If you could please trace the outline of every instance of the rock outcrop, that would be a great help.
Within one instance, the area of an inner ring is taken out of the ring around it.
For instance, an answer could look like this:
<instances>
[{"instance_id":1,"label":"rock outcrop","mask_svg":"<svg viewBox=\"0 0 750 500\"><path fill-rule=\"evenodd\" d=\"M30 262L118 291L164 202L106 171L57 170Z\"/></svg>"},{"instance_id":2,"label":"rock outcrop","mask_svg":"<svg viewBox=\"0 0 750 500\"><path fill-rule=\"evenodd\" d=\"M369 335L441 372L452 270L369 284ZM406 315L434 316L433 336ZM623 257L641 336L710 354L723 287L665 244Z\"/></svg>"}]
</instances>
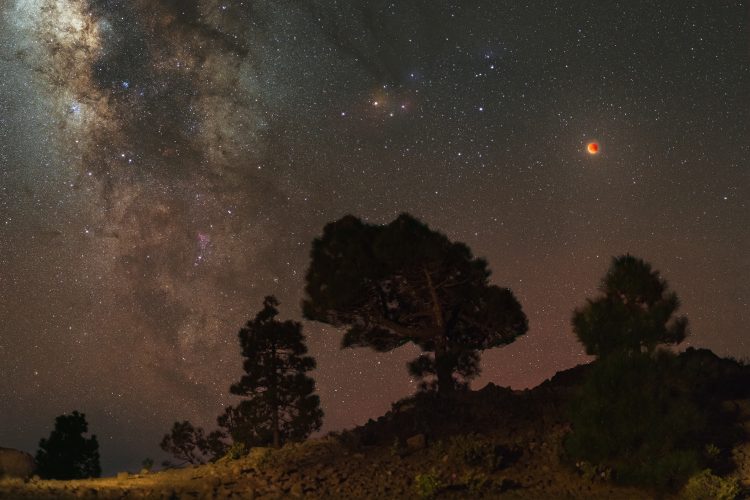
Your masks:
<instances>
[{"instance_id":1,"label":"rock outcrop","mask_svg":"<svg viewBox=\"0 0 750 500\"><path fill-rule=\"evenodd\" d=\"M35 462L33 457L29 454L18 450L0 447L0 477L6 477L26 479L32 476L35 469Z\"/></svg>"}]
</instances>

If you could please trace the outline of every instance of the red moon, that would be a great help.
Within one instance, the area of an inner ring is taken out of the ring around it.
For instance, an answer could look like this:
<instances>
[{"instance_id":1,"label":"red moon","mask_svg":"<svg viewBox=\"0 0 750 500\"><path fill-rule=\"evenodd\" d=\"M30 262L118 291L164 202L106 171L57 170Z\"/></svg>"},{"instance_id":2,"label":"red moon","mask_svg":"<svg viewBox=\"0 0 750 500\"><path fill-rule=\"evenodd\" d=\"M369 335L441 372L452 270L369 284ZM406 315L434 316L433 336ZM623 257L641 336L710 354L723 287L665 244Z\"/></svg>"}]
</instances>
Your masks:
<instances>
[{"instance_id":1,"label":"red moon","mask_svg":"<svg viewBox=\"0 0 750 500\"><path fill-rule=\"evenodd\" d=\"M587 145L587 150L589 154L594 155L598 153L599 151L599 144L595 142L592 142Z\"/></svg>"}]
</instances>

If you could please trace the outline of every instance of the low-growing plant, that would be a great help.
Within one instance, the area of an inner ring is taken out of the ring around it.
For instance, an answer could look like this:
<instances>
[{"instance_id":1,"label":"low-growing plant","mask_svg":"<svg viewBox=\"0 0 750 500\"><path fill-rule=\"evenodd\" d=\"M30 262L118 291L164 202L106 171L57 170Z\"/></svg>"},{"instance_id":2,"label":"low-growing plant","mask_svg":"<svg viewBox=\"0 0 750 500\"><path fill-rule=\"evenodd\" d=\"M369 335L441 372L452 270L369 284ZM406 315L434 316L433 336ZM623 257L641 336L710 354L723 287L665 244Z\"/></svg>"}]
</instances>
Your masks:
<instances>
[{"instance_id":1,"label":"low-growing plant","mask_svg":"<svg viewBox=\"0 0 750 500\"><path fill-rule=\"evenodd\" d=\"M521 452L512 450L502 445L494 443L485 439L478 435L458 435L451 438L448 444L448 455L454 457L461 463L470 467L480 468L489 472L493 472L505 467L517 457Z\"/></svg>"},{"instance_id":2,"label":"low-growing plant","mask_svg":"<svg viewBox=\"0 0 750 500\"><path fill-rule=\"evenodd\" d=\"M150 458L145 458L142 462L142 469L146 469L145 470L150 472L152 469L154 465L154 460Z\"/></svg>"},{"instance_id":3,"label":"low-growing plant","mask_svg":"<svg viewBox=\"0 0 750 500\"><path fill-rule=\"evenodd\" d=\"M741 487L737 477L726 478L713 474L708 468L690 477L683 491L683 496L688 500L734 500L741 494Z\"/></svg>"},{"instance_id":4,"label":"low-growing plant","mask_svg":"<svg viewBox=\"0 0 750 500\"><path fill-rule=\"evenodd\" d=\"M492 479L483 472L474 471L465 472L459 481L466 487L471 495L478 496L488 491L492 485Z\"/></svg>"},{"instance_id":5,"label":"low-growing plant","mask_svg":"<svg viewBox=\"0 0 750 500\"><path fill-rule=\"evenodd\" d=\"M277 455L280 454L284 450L277 450L275 451L270 448L254 448L250 451L249 455L254 461L256 467L260 469L269 469L275 467L279 461Z\"/></svg>"},{"instance_id":6,"label":"low-growing plant","mask_svg":"<svg viewBox=\"0 0 750 500\"><path fill-rule=\"evenodd\" d=\"M603 466L592 464L586 461L580 461L576 463L576 467L584 479L588 481L602 480L607 481L611 479L612 471L610 468Z\"/></svg>"},{"instance_id":7,"label":"low-growing plant","mask_svg":"<svg viewBox=\"0 0 750 500\"><path fill-rule=\"evenodd\" d=\"M419 474L416 475L414 481L414 489L416 494L421 498L433 498L444 486L443 481L442 483L434 468L429 473Z\"/></svg>"},{"instance_id":8,"label":"low-growing plant","mask_svg":"<svg viewBox=\"0 0 750 500\"><path fill-rule=\"evenodd\" d=\"M708 459L712 461L716 461L719 457L722 451L714 444L710 443L705 446L705 453Z\"/></svg>"},{"instance_id":9,"label":"low-growing plant","mask_svg":"<svg viewBox=\"0 0 750 500\"><path fill-rule=\"evenodd\" d=\"M248 451L245 443L241 442L234 442L229 448L225 456L232 460L236 460L246 455L247 455Z\"/></svg>"}]
</instances>

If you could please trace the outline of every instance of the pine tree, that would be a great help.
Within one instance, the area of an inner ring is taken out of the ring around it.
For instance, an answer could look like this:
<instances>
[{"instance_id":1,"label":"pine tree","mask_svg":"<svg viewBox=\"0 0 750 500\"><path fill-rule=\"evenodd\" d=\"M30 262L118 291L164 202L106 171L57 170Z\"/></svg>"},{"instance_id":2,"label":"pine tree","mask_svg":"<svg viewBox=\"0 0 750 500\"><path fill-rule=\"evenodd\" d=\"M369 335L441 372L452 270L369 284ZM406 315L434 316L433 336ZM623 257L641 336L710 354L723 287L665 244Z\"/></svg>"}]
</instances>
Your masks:
<instances>
[{"instance_id":1,"label":"pine tree","mask_svg":"<svg viewBox=\"0 0 750 500\"><path fill-rule=\"evenodd\" d=\"M575 334L586 349L587 354L603 357L617 353L629 352L633 353L652 352L659 344L678 344L687 336L687 319L683 317L673 317L680 305L677 295L669 290L667 282L643 260L629 255L614 257L600 288L602 295L594 300L587 300L587 304L574 312L572 323Z\"/></svg>"},{"instance_id":2,"label":"pine tree","mask_svg":"<svg viewBox=\"0 0 750 500\"><path fill-rule=\"evenodd\" d=\"M225 435L220 431L213 431L207 435L202 427L195 427L188 421L174 422L170 433L163 436L160 446L162 450L171 454L180 461L179 466L189 463L194 465L201 464L218 459L226 452L227 446L224 441Z\"/></svg>"},{"instance_id":3,"label":"pine tree","mask_svg":"<svg viewBox=\"0 0 750 500\"><path fill-rule=\"evenodd\" d=\"M459 384L464 385L479 373L479 353L483 350L508 344L527 331L527 319L511 290L489 284L490 273L486 261L475 257L465 244L452 241L408 214L403 214L391 223L383 226L368 224L351 215L326 225L322 237L313 242L310 266L306 276L306 297L303 303L303 312L306 318L348 328L343 338L342 347L367 346L384 353L408 343L418 344L424 354L408 365L410 372L421 378L430 377L435 381L439 393L451 393Z\"/></svg>"},{"instance_id":4,"label":"pine tree","mask_svg":"<svg viewBox=\"0 0 750 500\"><path fill-rule=\"evenodd\" d=\"M81 479L100 476L101 472L98 441L95 434L88 438L84 436L88 431L88 425L84 415L75 411L71 414L61 415L56 418L55 427L48 439L41 439L36 456L37 472L41 478L66 480L73 479Z\"/></svg>"},{"instance_id":5,"label":"pine tree","mask_svg":"<svg viewBox=\"0 0 750 500\"><path fill-rule=\"evenodd\" d=\"M235 407L229 407L219 419L219 425L225 428L236 442L242 442L249 446L272 445L277 448L286 442L302 440L321 427L323 414L318 396L314 394L315 382L306 373L314 369L316 365L314 358L308 356L301 325L297 322L277 320L279 302L272 296L267 296L264 301L262 310L239 333L245 375L230 388L231 394L247 397Z\"/></svg>"},{"instance_id":6,"label":"pine tree","mask_svg":"<svg viewBox=\"0 0 750 500\"><path fill-rule=\"evenodd\" d=\"M662 488L678 487L692 474L704 466L702 452L715 408L697 401L692 390L696 384L688 381L688 370L681 370L675 357L670 351L657 349L660 345L681 343L687 333L687 320L683 317L673 317L679 306L677 295L670 291L666 281L643 260L629 255L615 257L601 283L601 295L574 312L572 321L574 332L589 354L599 357L570 405L568 412L573 431L565 438L565 448L571 458L610 468L616 481L625 484L647 485Z\"/></svg>"}]
</instances>

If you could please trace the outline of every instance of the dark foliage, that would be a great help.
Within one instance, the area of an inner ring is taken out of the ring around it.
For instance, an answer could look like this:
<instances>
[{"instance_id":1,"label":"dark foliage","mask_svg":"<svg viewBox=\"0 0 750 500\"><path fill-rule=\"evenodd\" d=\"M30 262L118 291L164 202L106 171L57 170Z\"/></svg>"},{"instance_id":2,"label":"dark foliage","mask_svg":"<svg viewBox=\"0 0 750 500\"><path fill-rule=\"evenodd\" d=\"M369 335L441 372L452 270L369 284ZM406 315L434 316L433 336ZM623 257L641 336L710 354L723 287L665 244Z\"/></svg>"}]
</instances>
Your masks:
<instances>
[{"instance_id":1,"label":"dark foliage","mask_svg":"<svg viewBox=\"0 0 750 500\"><path fill-rule=\"evenodd\" d=\"M303 312L306 318L348 328L341 343L343 347L367 346L383 353L412 341L426 353L409 365L410 373L421 378L434 377L438 390L444 394L479 374L479 351L510 343L527 331L527 319L511 290L489 284L490 271L485 261L474 257L466 244L454 242L406 213L389 224L382 226L369 224L349 215L325 226L322 237L313 242L310 267L306 276L306 298L303 303Z\"/></svg>"},{"instance_id":2,"label":"dark foliage","mask_svg":"<svg viewBox=\"0 0 750 500\"><path fill-rule=\"evenodd\" d=\"M171 454L179 461L178 466L186 464L201 464L218 459L226 452L227 446L224 440L224 434L219 431L210 432L207 436L201 427L195 427L188 421L175 422L170 433L165 435L160 444L161 449Z\"/></svg>"},{"instance_id":3,"label":"dark foliage","mask_svg":"<svg viewBox=\"0 0 750 500\"><path fill-rule=\"evenodd\" d=\"M58 416L55 421L55 427L48 439L41 439L36 456L37 472L40 477L47 479L59 479L63 480L99 477L101 472L98 441L95 434L88 438L84 436L88 431L88 425L84 415L75 411L71 414Z\"/></svg>"},{"instance_id":4,"label":"dark foliage","mask_svg":"<svg viewBox=\"0 0 750 500\"><path fill-rule=\"evenodd\" d=\"M644 485L666 489L677 488L704 465L703 449L707 443L703 434L709 423L709 413L698 404L690 390L675 376L673 355L662 351L656 356L629 353L610 356L593 367L578 396L571 405L571 420L574 431L566 438L565 447L571 457L611 469L615 480L624 484Z\"/></svg>"},{"instance_id":5,"label":"dark foliage","mask_svg":"<svg viewBox=\"0 0 750 500\"><path fill-rule=\"evenodd\" d=\"M235 407L229 407L218 419L219 425L227 430L234 441L244 443L247 447L272 445L278 447L287 441L301 441L321 427L323 414L318 396L314 394L315 386L314 380L305 374L316 367L313 357L308 356L300 322L276 320L278 302L273 296L265 297L263 310L239 332L245 373L239 382L230 387L232 394L247 397Z\"/></svg>"},{"instance_id":6,"label":"dark foliage","mask_svg":"<svg viewBox=\"0 0 750 500\"><path fill-rule=\"evenodd\" d=\"M721 395L729 391L717 391L731 376L736 379L730 385L740 385L743 372L715 361L715 356L695 355L695 351L679 356L656 348L663 344L677 344L686 337L686 318L672 318L679 305L676 294L668 291L667 283L645 261L629 256L622 256L614 259L601 287L603 295L575 312L573 319L574 331L588 352L600 357L585 374L585 380L569 407L573 432L566 438L565 449L573 461L585 461L601 469L609 469L616 482L672 490L680 486L693 474L707 466L721 467L721 457L707 454L706 449L728 449L737 436L729 415L722 411Z\"/></svg>"},{"instance_id":7,"label":"dark foliage","mask_svg":"<svg viewBox=\"0 0 750 500\"><path fill-rule=\"evenodd\" d=\"M687 336L687 319L683 317L672 318L680 305L676 294L669 291L666 281L643 260L629 255L614 258L610 267L602 282L600 289L603 295L594 300L587 300L587 304L574 312L572 321L574 333L585 347L588 354L603 357L613 353L626 351L631 352L652 351L660 344L678 344Z\"/></svg>"}]
</instances>

